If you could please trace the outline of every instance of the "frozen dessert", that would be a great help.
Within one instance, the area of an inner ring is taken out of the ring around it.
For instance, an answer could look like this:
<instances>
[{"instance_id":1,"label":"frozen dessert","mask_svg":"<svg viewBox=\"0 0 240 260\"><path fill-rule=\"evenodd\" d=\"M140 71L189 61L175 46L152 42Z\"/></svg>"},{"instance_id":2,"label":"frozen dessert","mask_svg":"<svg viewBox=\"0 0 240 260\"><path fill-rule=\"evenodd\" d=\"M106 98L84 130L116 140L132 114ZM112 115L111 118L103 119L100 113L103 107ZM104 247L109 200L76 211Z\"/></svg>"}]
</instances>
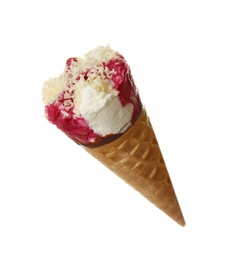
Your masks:
<instances>
[{"instance_id":1,"label":"frozen dessert","mask_svg":"<svg viewBox=\"0 0 240 260\"><path fill-rule=\"evenodd\" d=\"M45 114L49 121L55 125L71 138L82 145L91 146L97 146L108 142L127 130L133 124L140 112L142 107L137 90L132 79L129 66L121 55L114 51L108 46L104 47L98 47L85 55L85 59L79 58L68 58L63 74L56 78L51 78L44 84L43 91L43 101L45 105Z\"/></svg>"},{"instance_id":2,"label":"frozen dessert","mask_svg":"<svg viewBox=\"0 0 240 260\"><path fill-rule=\"evenodd\" d=\"M86 54L84 58L77 57L68 59L64 71L59 77L51 78L44 83L42 94L43 100L45 107L45 114L47 119L83 148L160 209L179 224L184 226L185 222L165 163L153 129L145 108L142 104L138 92L131 74L130 68L123 56L106 45L105 47L98 47Z\"/></svg>"}]
</instances>

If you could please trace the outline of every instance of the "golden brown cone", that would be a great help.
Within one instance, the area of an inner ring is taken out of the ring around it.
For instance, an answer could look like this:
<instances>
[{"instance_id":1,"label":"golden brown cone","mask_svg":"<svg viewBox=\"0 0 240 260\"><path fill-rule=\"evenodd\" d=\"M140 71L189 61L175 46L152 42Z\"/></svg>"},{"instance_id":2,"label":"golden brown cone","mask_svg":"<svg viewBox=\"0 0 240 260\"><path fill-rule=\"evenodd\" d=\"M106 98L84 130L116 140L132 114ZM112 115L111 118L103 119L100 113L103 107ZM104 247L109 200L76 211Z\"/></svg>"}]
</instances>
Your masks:
<instances>
[{"instance_id":1,"label":"golden brown cone","mask_svg":"<svg viewBox=\"0 0 240 260\"><path fill-rule=\"evenodd\" d=\"M86 148L87 151L122 179L145 197L180 225L184 227L185 223L184 218L181 210L161 152L151 124L144 107L137 120L123 135L110 143L94 148Z\"/></svg>"}]
</instances>

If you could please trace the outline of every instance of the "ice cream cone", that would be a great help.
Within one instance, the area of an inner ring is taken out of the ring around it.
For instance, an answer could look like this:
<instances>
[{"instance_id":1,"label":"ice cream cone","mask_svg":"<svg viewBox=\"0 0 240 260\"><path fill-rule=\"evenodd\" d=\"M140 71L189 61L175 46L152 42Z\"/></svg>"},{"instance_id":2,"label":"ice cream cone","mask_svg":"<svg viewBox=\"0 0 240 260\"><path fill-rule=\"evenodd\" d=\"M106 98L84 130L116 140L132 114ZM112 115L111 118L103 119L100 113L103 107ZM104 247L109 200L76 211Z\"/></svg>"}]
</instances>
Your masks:
<instances>
[{"instance_id":1,"label":"ice cream cone","mask_svg":"<svg viewBox=\"0 0 240 260\"><path fill-rule=\"evenodd\" d=\"M180 225L184 227L185 223L184 218L181 210L167 169L150 121L144 108L143 108L136 122L121 136L117 139L107 144L94 148L85 148L88 152L102 163L108 168L160 209Z\"/></svg>"},{"instance_id":2,"label":"ice cream cone","mask_svg":"<svg viewBox=\"0 0 240 260\"><path fill-rule=\"evenodd\" d=\"M123 56L108 46L100 46L85 55L85 59L78 57L68 59L63 73L59 77L51 78L43 84L43 101L45 105L45 114L50 123L55 125L74 141L83 147L92 155L164 212L183 227L185 222L176 196L160 149L148 116L145 109L142 105L138 90L135 85L129 66Z\"/></svg>"}]
</instances>

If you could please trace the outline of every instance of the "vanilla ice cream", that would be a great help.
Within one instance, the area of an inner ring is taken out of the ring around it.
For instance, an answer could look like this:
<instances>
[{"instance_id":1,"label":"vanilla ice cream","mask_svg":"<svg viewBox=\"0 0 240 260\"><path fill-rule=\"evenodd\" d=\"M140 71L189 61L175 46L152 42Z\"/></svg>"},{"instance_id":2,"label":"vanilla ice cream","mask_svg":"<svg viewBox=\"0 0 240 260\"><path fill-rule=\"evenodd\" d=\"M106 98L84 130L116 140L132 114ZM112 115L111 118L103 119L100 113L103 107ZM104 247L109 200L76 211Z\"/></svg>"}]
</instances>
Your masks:
<instances>
[{"instance_id":1,"label":"vanilla ice cream","mask_svg":"<svg viewBox=\"0 0 240 260\"><path fill-rule=\"evenodd\" d=\"M45 113L48 120L54 124L74 140L84 145L97 142L104 138L125 132L135 120L141 109L141 104L139 96L130 73L130 69L122 55L114 51L108 46L104 47L99 47L87 53L84 58L71 58L67 60L64 72L59 77L51 78L44 84L42 92L43 100L45 107Z\"/></svg>"}]
</instances>

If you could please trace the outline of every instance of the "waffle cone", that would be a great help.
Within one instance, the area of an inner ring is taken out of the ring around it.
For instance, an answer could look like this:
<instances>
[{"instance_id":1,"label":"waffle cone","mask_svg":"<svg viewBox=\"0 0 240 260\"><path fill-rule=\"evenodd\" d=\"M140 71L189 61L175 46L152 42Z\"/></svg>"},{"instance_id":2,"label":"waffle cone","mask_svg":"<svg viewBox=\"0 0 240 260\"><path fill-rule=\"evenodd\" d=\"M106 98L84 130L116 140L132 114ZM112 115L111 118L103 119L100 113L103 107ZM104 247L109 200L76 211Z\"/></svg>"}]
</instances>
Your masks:
<instances>
[{"instance_id":1,"label":"waffle cone","mask_svg":"<svg viewBox=\"0 0 240 260\"><path fill-rule=\"evenodd\" d=\"M94 148L86 148L87 152L88 152L102 163L118 176L131 186L180 225L184 226L185 222L167 169L159 146L149 119L145 109L143 109L137 120L124 134L115 140L107 144Z\"/></svg>"}]
</instances>

